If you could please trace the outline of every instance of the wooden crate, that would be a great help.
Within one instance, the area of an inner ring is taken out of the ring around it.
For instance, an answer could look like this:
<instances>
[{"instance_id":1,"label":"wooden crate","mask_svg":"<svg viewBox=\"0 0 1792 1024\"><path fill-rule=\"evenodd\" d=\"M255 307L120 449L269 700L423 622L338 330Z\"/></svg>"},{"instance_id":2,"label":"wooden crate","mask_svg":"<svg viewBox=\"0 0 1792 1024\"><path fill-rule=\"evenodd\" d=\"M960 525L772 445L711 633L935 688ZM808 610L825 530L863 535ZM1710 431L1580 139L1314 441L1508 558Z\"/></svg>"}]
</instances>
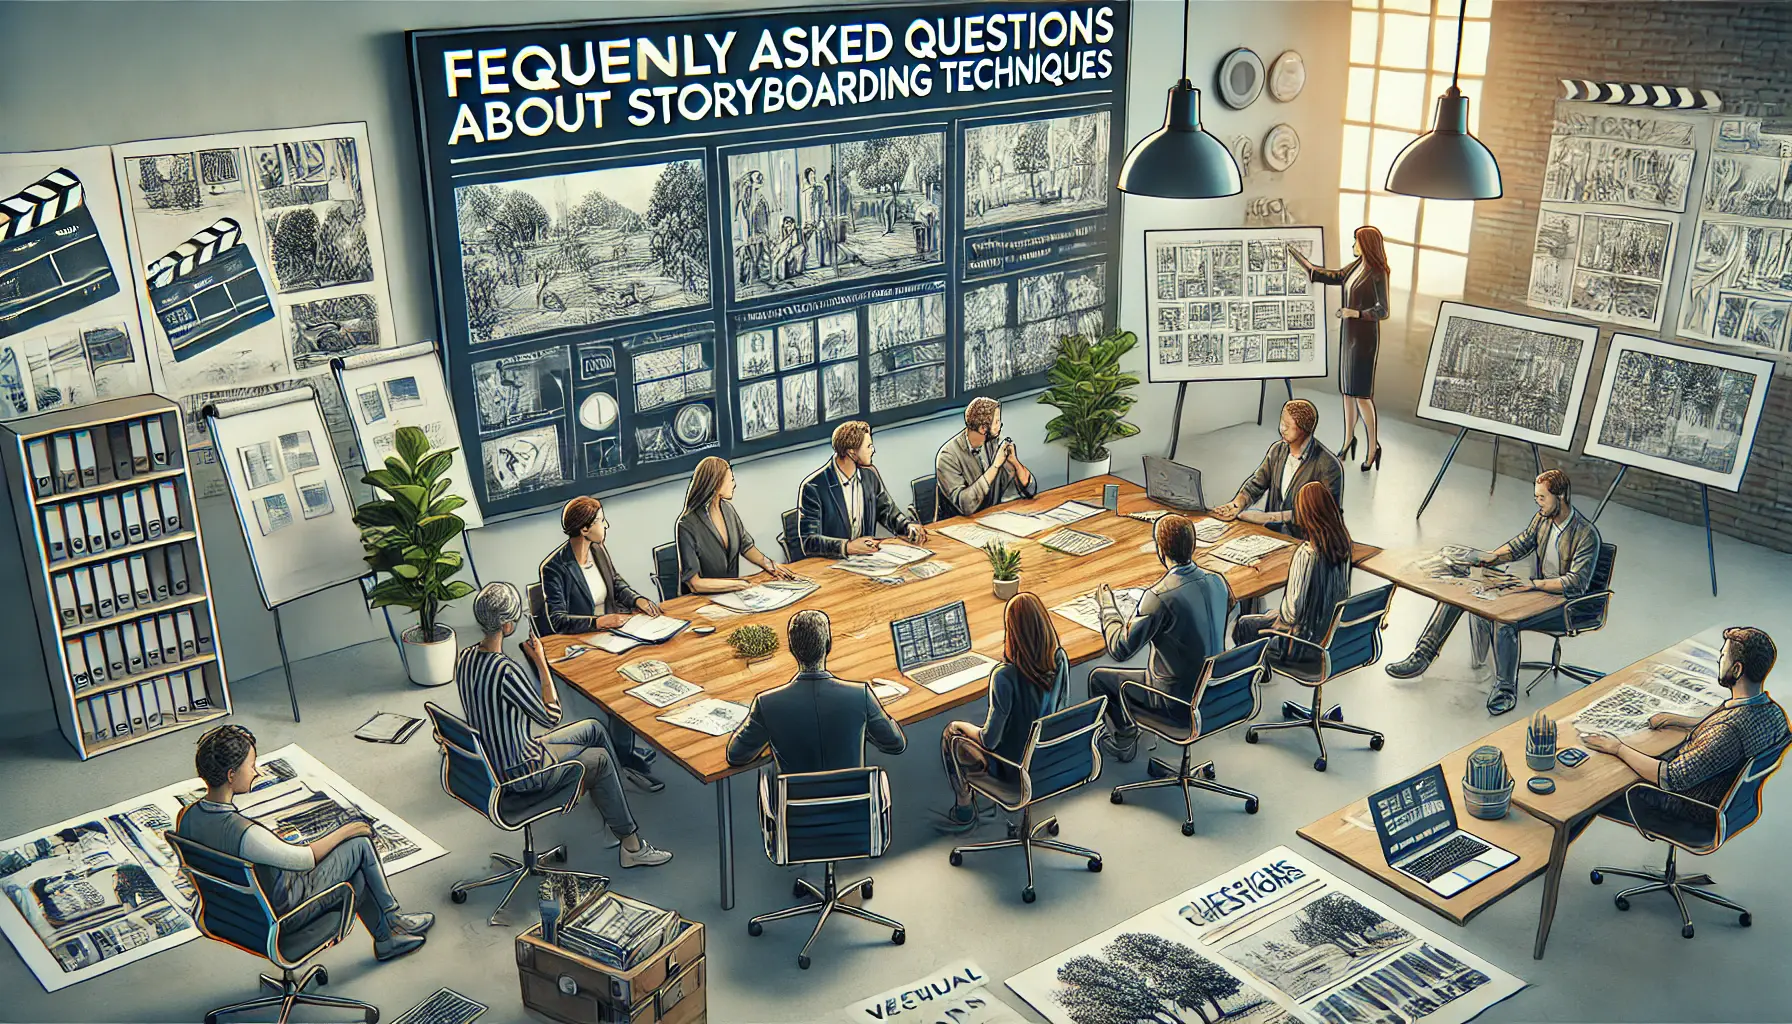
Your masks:
<instances>
[{"instance_id":1,"label":"wooden crate","mask_svg":"<svg viewBox=\"0 0 1792 1024\"><path fill-rule=\"evenodd\" d=\"M706 977L704 925L685 920L679 938L631 970L620 972L573 952L542 941L538 924L516 937L516 952L523 1003L528 1010L563 1024L703 1024L706 1020Z\"/></svg>"}]
</instances>

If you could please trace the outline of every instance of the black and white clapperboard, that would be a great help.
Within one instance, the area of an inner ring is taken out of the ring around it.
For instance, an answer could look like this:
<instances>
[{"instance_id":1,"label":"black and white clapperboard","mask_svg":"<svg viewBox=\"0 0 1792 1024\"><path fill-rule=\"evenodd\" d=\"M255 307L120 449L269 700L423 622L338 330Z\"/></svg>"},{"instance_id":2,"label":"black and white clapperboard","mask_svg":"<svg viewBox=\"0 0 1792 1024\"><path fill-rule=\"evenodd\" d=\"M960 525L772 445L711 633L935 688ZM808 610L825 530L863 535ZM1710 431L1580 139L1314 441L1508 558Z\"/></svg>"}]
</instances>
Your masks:
<instances>
[{"instance_id":1,"label":"black and white clapperboard","mask_svg":"<svg viewBox=\"0 0 1792 1024\"><path fill-rule=\"evenodd\" d=\"M150 263L145 273L151 303L168 339L175 361L185 360L241 332L272 319L274 311L251 247L243 243L241 227L236 221L227 217L196 233L171 252Z\"/></svg>"},{"instance_id":2,"label":"black and white clapperboard","mask_svg":"<svg viewBox=\"0 0 1792 1024\"><path fill-rule=\"evenodd\" d=\"M52 321L117 293L120 289L97 228L86 204L82 182L68 169L59 169L0 202L0 337L5 337Z\"/></svg>"}]
</instances>

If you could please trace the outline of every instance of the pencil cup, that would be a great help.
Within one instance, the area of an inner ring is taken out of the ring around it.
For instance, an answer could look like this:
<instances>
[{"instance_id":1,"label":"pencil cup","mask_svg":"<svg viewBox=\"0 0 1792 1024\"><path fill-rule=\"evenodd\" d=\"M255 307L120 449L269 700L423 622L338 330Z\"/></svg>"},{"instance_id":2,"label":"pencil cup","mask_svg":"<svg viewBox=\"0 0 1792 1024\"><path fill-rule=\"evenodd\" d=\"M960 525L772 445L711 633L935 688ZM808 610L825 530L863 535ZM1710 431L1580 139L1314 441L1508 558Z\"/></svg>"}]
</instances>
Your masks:
<instances>
[{"instance_id":1,"label":"pencil cup","mask_svg":"<svg viewBox=\"0 0 1792 1024\"><path fill-rule=\"evenodd\" d=\"M1514 781L1506 769L1503 753L1497 747L1483 746L1470 755L1462 785L1465 806L1472 816L1485 820L1502 819L1508 812Z\"/></svg>"},{"instance_id":2,"label":"pencil cup","mask_svg":"<svg viewBox=\"0 0 1792 1024\"><path fill-rule=\"evenodd\" d=\"M1542 712L1537 712L1532 718L1527 730L1526 755L1527 766L1534 771L1548 771L1554 768L1557 749L1557 727L1555 722Z\"/></svg>"}]
</instances>

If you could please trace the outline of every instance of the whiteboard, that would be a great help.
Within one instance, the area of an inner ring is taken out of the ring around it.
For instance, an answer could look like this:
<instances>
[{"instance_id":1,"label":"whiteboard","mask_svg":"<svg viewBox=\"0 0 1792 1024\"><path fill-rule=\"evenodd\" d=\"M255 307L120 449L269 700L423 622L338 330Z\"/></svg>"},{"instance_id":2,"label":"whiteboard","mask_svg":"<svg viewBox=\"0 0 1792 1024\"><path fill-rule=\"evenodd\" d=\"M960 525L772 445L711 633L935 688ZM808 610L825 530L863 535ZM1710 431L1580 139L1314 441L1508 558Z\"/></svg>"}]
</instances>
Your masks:
<instances>
[{"instance_id":1,"label":"whiteboard","mask_svg":"<svg viewBox=\"0 0 1792 1024\"><path fill-rule=\"evenodd\" d=\"M271 608L368 574L352 504L315 392L308 386L258 397L206 406L204 416L237 513L264 603Z\"/></svg>"},{"instance_id":2,"label":"whiteboard","mask_svg":"<svg viewBox=\"0 0 1792 1024\"><path fill-rule=\"evenodd\" d=\"M1572 445L1599 331L1596 325L1550 319L1454 302L1442 302L1432 339L1417 412L1418 417L1564 450Z\"/></svg>"},{"instance_id":3,"label":"whiteboard","mask_svg":"<svg viewBox=\"0 0 1792 1024\"><path fill-rule=\"evenodd\" d=\"M1309 280L1305 270L1287 254L1292 246L1317 263L1324 263L1324 228L1314 226L1145 230L1148 380L1168 382L1324 377L1328 372L1328 335L1339 299L1336 291Z\"/></svg>"},{"instance_id":4,"label":"whiteboard","mask_svg":"<svg viewBox=\"0 0 1792 1024\"><path fill-rule=\"evenodd\" d=\"M369 470L380 468L395 451L395 434L400 426L416 426L427 434L432 451L458 446L460 435L434 343L423 342L388 351L373 352L332 360L332 367L353 427L362 460ZM469 471L466 451L456 451L449 472L449 492L467 501L457 512L470 530L484 525Z\"/></svg>"}]
</instances>

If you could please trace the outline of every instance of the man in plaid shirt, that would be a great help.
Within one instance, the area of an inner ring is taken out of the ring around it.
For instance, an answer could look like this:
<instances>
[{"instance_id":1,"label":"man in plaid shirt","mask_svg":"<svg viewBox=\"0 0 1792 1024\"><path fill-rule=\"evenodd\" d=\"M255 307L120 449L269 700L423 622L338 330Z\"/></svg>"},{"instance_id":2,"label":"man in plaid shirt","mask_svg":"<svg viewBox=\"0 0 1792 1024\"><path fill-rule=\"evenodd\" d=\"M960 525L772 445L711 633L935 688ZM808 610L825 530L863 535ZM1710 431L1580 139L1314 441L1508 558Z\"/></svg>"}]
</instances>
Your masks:
<instances>
[{"instance_id":1,"label":"man in plaid shirt","mask_svg":"<svg viewBox=\"0 0 1792 1024\"><path fill-rule=\"evenodd\" d=\"M1657 758L1631 747L1611 735L1593 734L1582 737L1588 748L1620 757L1646 783L1673 795L1646 791L1636 794L1638 808L1669 822L1649 821L1650 826L1672 822L1702 829L1715 827L1715 815L1708 809L1677 798L1684 797L1704 805L1721 806L1732 784L1751 759L1784 743L1788 737L1787 715L1762 687L1777 658L1776 646L1767 633L1755 627L1733 627L1724 631L1718 679L1734 696L1702 719L1668 713L1656 714L1649 722L1650 729L1679 728L1691 730L1686 739ZM1632 821L1626 796L1621 795L1600 809L1599 815L1627 822Z\"/></svg>"}]
</instances>

